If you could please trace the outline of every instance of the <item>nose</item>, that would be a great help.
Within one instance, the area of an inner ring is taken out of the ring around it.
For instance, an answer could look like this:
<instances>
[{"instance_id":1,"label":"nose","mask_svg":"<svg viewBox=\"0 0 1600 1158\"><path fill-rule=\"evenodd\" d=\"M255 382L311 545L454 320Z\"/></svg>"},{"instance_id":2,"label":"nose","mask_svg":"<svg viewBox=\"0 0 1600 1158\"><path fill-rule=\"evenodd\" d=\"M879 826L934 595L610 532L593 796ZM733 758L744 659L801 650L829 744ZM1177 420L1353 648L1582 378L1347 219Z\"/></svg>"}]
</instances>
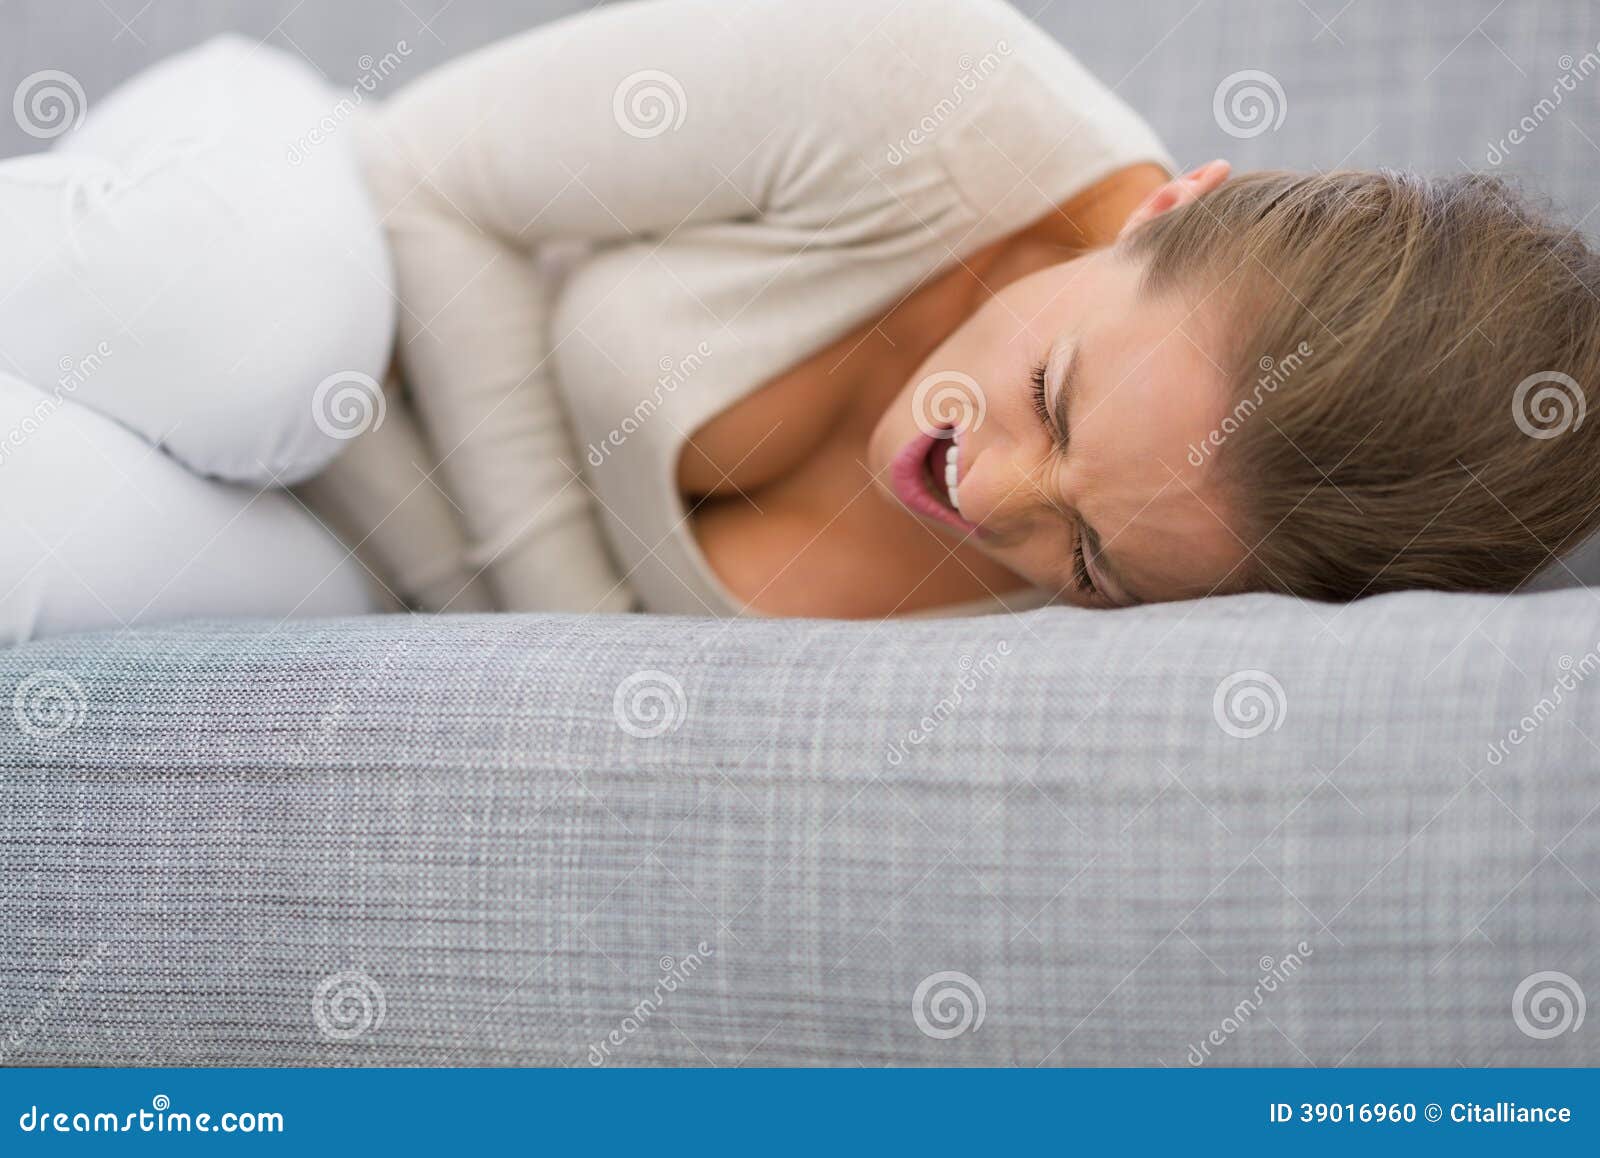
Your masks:
<instances>
[{"instance_id":1,"label":"nose","mask_svg":"<svg viewBox=\"0 0 1600 1158\"><path fill-rule=\"evenodd\" d=\"M992 533L1003 534L1024 528L1043 513L1053 513L1055 508L1042 489L1045 463L1037 457L999 447L980 450L959 484L962 515Z\"/></svg>"}]
</instances>

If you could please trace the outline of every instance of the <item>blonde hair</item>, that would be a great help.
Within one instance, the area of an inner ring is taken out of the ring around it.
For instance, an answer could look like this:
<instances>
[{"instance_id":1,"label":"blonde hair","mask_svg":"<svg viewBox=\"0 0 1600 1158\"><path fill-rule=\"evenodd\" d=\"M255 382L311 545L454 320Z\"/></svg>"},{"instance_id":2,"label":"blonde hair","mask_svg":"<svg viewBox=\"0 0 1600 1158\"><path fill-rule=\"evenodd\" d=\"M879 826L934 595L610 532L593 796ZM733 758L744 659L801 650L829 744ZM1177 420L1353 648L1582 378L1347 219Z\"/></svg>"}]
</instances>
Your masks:
<instances>
[{"instance_id":1,"label":"blonde hair","mask_svg":"<svg viewBox=\"0 0 1600 1158\"><path fill-rule=\"evenodd\" d=\"M1121 245L1146 263L1145 291L1179 294L1226 322L1222 366L1231 384L1228 418L1191 456L1209 460L1250 553L1245 573L1226 585L1338 600L1406 588L1494 591L1513 590L1600 525L1600 417L1583 420L1600 374L1600 261L1580 236L1545 219L1499 180L1471 174L1432 179L1394 171L1319 173L1258 172L1231 180L1198 201L1156 218L1131 233Z\"/></svg>"}]
</instances>

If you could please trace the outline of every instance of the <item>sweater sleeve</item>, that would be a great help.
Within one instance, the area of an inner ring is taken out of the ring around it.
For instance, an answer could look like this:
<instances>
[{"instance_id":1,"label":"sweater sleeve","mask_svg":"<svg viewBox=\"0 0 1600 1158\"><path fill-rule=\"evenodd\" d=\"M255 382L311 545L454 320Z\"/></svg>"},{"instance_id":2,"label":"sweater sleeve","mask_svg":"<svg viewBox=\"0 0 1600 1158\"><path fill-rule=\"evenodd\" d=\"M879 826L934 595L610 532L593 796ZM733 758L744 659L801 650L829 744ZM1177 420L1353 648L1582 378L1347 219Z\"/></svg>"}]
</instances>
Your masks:
<instances>
[{"instance_id":1,"label":"sweater sleeve","mask_svg":"<svg viewBox=\"0 0 1600 1158\"><path fill-rule=\"evenodd\" d=\"M471 561L484 568L497 606L514 610L617 610L632 602L605 545L564 405L583 384L555 383L549 334L552 294L533 257L548 242L630 243L641 268L681 232L710 251L765 259L770 273L753 297L799 266L890 270L910 283L921 273L894 266L899 253L927 251L929 234L942 230L957 244L995 220L1028 221L1138 148L1146 132L1107 92L1001 0L776 0L747 4L653 0L605 7L487 46L423 77L372 115L362 151L392 242L399 288L401 357L413 398L466 527ZM726 308L716 322L748 337L750 298L728 299L736 277L707 268L702 282L675 286ZM929 216L931 192L947 179L936 158L943 153L975 195L959 221ZM662 528L631 525L613 509L610 522L653 553ZM1040 59L1001 71L1019 41ZM906 145L931 134L937 148Z\"/></svg>"},{"instance_id":2,"label":"sweater sleeve","mask_svg":"<svg viewBox=\"0 0 1600 1158\"><path fill-rule=\"evenodd\" d=\"M673 1L619 6L541 27L452 61L398 94L369 118L362 159L392 242L398 285L400 354L408 385L468 534L468 562L484 570L497 605L506 610L626 610L633 601L607 550L553 375L548 330L552 291L533 256L548 241L661 237L690 223L725 221L763 212L783 185L782 167L796 155L785 117L785 83L771 59L805 5L763 6L758 19L727 7Z\"/></svg>"}]
</instances>

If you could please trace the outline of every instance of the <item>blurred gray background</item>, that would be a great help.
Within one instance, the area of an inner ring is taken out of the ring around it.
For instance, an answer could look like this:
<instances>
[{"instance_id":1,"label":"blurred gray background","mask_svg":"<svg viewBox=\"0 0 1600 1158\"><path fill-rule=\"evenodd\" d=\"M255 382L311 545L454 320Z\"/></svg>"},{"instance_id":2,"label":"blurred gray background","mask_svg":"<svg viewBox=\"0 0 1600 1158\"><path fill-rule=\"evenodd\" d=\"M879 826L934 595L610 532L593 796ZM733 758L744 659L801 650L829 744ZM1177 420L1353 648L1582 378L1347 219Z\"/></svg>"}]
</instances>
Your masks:
<instances>
[{"instance_id":1,"label":"blurred gray background","mask_svg":"<svg viewBox=\"0 0 1600 1158\"><path fill-rule=\"evenodd\" d=\"M1239 168L1395 165L1428 171L1491 170L1522 176L1590 234L1600 233L1600 71L1585 71L1600 61L1600 2L1579 0L1022 0L1018 3L1154 123L1182 162L1227 155ZM149 63L224 31L242 32L304 56L334 83L350 84L363 72L362 58L381 58L403 38L411 51L393 85L491 39L589 6L566 0L0 0L0 95L11 96L25 75L51 67L76 76L91 102ZM1247 68L1267 72L1283 87L1285 113L1278 127L1241 140L1223 131L1213 113L1213 97L1222 79ZM0 156L31 151L44 144L22 133L12 116L0 116ZM1537 123L1526 140L1495 161L1491 148L1526 117Z\"/></svg>"}]
</instances>

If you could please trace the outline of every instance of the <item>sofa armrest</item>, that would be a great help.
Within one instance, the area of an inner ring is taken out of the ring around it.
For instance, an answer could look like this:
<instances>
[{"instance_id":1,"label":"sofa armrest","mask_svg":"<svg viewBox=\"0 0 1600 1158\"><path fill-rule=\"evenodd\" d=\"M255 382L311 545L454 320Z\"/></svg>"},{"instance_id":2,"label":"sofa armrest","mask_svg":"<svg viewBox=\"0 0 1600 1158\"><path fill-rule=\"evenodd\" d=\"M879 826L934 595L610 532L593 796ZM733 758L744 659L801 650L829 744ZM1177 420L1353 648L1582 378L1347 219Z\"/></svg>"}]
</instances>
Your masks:
<instances>
[{"instance_id":1,"label":"sofa armrest","mask_svg":"<svg viewBox=\"0 0 1600 1158\"><path fill-rule=\"evenodd\" d=\"M864 623L557 616L378 617L286 623L198 623L47 641L1 654L0 1052L5 1062L124 1064L1595 1064L1600 1034L1546 1032L1524 1005L1553 985L1600 985L1600 753L1595 691L1600 600L1586 590L1513 598L1399 594L1340 608L1260 595L1107 613L1059 609L967 620Z\"/></svg>"}]
</instances>

